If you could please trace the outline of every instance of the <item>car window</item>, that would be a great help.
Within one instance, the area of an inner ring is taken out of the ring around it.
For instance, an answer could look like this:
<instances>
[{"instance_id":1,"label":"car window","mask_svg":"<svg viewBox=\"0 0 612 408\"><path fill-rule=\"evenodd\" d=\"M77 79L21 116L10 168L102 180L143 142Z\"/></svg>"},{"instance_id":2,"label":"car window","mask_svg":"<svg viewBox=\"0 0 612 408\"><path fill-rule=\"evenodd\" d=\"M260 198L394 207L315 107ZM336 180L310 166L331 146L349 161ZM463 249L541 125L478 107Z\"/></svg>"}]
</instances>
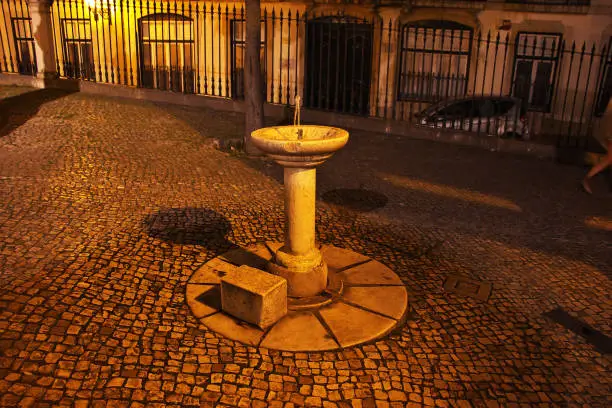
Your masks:
<instances>
[{"instance_id":1,"label":"car window","mask_svg":"<svg viewBox=\"0 0 612 408\"><path fill-rule=\"evenodd\" d=\"M491 117L495 115L495 108L492 100L486 99L478 102L478 110L477 115L480 117Z\"/></svg>"},{"instance_id":2,"label":"car window","mask_svg":"<svg viewBox=\"0 0 612 408\"><path fill-rule=\"evenodd\" d=\"M510 111L513 107L515 104L515 102L511 100L501 100L496 102L496 115L504 115Z\"/></svg>"},{"instance_id":3,"label":"car window","mask_svg":"<svg viewBox=\"0 0 612 408\"><path fill-rule=\"evenodd\" d=\"M473 101L469 100L470 101L462 101L453 103L437 111L435 116L439 118L448 118L467 117L471 115L473 106Z\"/></svg>"}]
</instances>

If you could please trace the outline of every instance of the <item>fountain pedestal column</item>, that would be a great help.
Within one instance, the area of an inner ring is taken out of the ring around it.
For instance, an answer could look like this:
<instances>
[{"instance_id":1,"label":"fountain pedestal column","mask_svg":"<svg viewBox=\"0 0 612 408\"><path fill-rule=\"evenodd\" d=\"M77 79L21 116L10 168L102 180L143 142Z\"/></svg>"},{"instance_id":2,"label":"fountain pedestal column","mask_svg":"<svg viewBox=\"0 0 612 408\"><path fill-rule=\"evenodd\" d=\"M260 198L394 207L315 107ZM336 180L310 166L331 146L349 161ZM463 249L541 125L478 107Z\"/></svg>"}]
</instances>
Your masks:
<instances>
[{"instance_id":1,"label":"fountain pedestal column","mask_svg":"<svg viewBox=\"0 0 612 408\"><path fill-rule=\"evenodd\" d=\"M315 208L316 168L284 167L285 200L285 244L275 253L275 263L271 263L268 267L270 271L286 279L288 283L288 295L294 297L304 297L317 295L327 287L327 268L315 243Z\"/></svg>"},{"instance_id":2,"label":"fountain pedestal column","mask_svg":"<svg viewBox=\"0 0 612 408\"><path fill-rule=\"evenodd\" d=\"M285 233L285 244L283 248L290 254L309 257L315 249L315 200L316 178L316 169L312 168L296 168L286 167L284 171L285 201L285 218L286 222Z\"/></svg>"}]
</instances>

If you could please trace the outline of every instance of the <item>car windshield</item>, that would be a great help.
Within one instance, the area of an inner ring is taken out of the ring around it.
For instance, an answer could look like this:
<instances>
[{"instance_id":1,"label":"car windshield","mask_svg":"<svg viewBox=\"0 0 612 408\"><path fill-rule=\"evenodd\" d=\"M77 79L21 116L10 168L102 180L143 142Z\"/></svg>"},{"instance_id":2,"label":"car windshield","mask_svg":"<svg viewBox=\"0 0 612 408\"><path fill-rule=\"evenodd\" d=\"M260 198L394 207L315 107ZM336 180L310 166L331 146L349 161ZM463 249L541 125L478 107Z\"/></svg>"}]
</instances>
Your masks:
<instances>
[{"instance_id":1,"label":"car windshield","mask_svg":"<svg viewBox=\"0 0 612 408\"><path fill-rule=\"evenodd\" d=\"M466 100L454 102L436 111L432 116L439 118L447 118L468 117L472 115L474 104L474 100Z\"/></svg>"},{"instance_id":2,"label":"car windshield","mask_svg":"<svg viewBox=\"0 0 612 408\"><path fill-rule=\"evenodd\" d=\"M496 102L496 111L498 115L504 115L510 111L516 103L512 100L501 100Z\"/></svg>"}]
</instances>

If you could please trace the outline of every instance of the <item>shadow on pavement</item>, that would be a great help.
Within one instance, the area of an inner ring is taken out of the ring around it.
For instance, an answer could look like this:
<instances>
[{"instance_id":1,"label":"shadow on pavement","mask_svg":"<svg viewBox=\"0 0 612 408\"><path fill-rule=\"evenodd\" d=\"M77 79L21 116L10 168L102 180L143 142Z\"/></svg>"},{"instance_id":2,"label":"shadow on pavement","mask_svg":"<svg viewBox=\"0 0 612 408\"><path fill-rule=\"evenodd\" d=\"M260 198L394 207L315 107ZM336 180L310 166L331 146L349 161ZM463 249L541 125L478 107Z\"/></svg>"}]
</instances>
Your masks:
<instances>
[{"instance_id":1,"label":"shadow on pavement","mask_svg":"<svg viewBox=\"0 0 612 408\"><path fill-rule=\"evenodd\" d=\"M197 132L204 138L214 138L222 140L228 140L241 139L243 134L244 124L244 116L242 113L230 112L223 112L220 114L216 111L209 109L199 107L178 105L168 103L154 102L154 106L184 123Z\"/></svg>"},{"instance_id":2,"label":"shadow on pavement","mask_svg":"<svg viewBox=\"0 0 612 408\"><path fill-rule=\"evenodd\" d=\"M600 352L603 354L612 354L612 339L601 332L595 329L576 317L574 317L562 308L559 307L543 314L554 322L559 324L567 329L584 338L585 341L595 347Z\"/></svg>"},{"instance_id":3,"label":"shadow on pavement","mask_svg":"<svg viewBox=\"0 0 612 408\"><path fill-rule=\"evenodd\" d=\"M42 105L76 92L76 90L48 89L39 89L33 91L5 98L0 100L0 137L5 136L23 124L37 114Z\"/></svg>"},{"instance_id":4,"label":"shadow on pavement","mask_svg":"<svg viewBox=\"0 0 612 408\"><path fill-rule=\"evenodd\" d=\"M226 239L227 234L231 231L231 224L227 219L218 213L212 210L204 208L191 208L174 208L162 210L147 216L143 222L147 232L151 237L175 244L188 245L197 245L213 250L232 248L236 246Z\"/></svg>"}]
</instances>

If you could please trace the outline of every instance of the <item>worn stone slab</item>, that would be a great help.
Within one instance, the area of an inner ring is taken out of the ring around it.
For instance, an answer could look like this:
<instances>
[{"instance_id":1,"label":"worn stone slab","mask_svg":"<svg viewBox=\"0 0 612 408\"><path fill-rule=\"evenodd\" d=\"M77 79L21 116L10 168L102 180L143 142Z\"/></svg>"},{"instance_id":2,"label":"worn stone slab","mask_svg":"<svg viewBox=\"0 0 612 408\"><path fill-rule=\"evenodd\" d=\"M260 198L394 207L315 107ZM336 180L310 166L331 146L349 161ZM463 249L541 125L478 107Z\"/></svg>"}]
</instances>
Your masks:
<instances>
[{"instance_id":1,"label":"worn stone slab","mask_svg":"<svg viewBox=\"0 0 612 408\"><path fill-rule=\"evenodd\" d=\"M408 299L407 292L405 288L401 286L364 286L362 287L357 286L346 288L343 295L343 299L349 302L392 318L399 320L403 317L407 309Z\"/></svg>"},{"instance_id":2,"label":"worn stone slab","mask_svg":"<svg viewBox=\"0 0 612 408\"><path fill-rule=\"evenodd\" d=\"M373 260L368 262L346 270L338 274L338 277L342 279L346 285L404 285L400 278L390 269L381 263Z\"/></svg>"},{"instance_id":3,"label":"worn stone slab","mask_svg":"<svg viewBox=\"0 0 612 408\"><path fill-rule=\"evenodd\" d=\"M384 335L391 331L397 323L397 321L341 302L337 302L320 309L320 314L331 331L342 347L348 347L375 339Z\"/></svg>"},{"instance_id":4,"label":"worn stone slab","mask_svg":"<svg viewBox=\"0 0 612 408\"><path fill-rule=\"evenodd\" d=\"M235 340L248 345L257 346L260 342L264 334L264 331L252 325L234 318L222 312L219 312L201 319L200 320L207 328L224 336L230 339Z\"/></svg>"},{"instance_id":5,"label":"worn stone slab","mask_svg":"<svg viewBox=\"0 0 612 408\"><path fill-rule=\"evenodd\" d=\"M216 284L220 284L220 278L226 275L227 273L236 269L236 267L230 263L223 261L218 258L214 258L196 270L187 283Z\"/></svg>"},{"instance_id":6,"label":"worn stone slab","mask_svg":"<svg viewBox=\"0 0 612 408\"><path fill-rule=\"evenodd\" d=\"M247 265L264 270L268 261L272 259L272 254L265 245L255 245L245 248L238 248L227 252L219 256L219 258L235 265Z\"/></svg>"},{"instance_id":7,"label":"worn stone slab","mask_svg":"<svg viewBox=\"0 0 612 408\"><path fill-rule=\"evenodd\" d=\"M221 308L220 285L188 284L186 288L186 301L196 318L199 318L218 312Z\"/></svg>"},{"instance_id":8,"label":"worn stone slab","mask_svg":"<svg viewBox=\"0 0 612 408\"><path fill-rule=\"evenodd\" d=\"M286 316L277 323L267 334L261 343L261 346L273 349L278 349L288 351L318 351L339 348L338 344L324 327L316 316L310 312L295 312Z\"/></svg>"},{"instance_id":9,"label":"worn stone slab","mask_svg":"<svg viewBox=\"0 0 612 408\"><path fill-rule=\"evenodd\" d=\"M266 328L284 316L287 312L287 281L283 278L249 266L243 265L221 279L221 301L223 311L239 319L255 325L261 328Z\"/></svg>"},{"instance_id":10,"label":"worn stone slab","mask_svg":"<svg viewBox=\"0 0 612 408\"><path fill-rule=\"evenodd\" d=\"M327 263L328 269L335 271L346 267L352 265L368 261L370 258L355 252L349 250L328 245L324 245L321 247L321 251L324 261Z\"/></svg>"}]
</instances>

